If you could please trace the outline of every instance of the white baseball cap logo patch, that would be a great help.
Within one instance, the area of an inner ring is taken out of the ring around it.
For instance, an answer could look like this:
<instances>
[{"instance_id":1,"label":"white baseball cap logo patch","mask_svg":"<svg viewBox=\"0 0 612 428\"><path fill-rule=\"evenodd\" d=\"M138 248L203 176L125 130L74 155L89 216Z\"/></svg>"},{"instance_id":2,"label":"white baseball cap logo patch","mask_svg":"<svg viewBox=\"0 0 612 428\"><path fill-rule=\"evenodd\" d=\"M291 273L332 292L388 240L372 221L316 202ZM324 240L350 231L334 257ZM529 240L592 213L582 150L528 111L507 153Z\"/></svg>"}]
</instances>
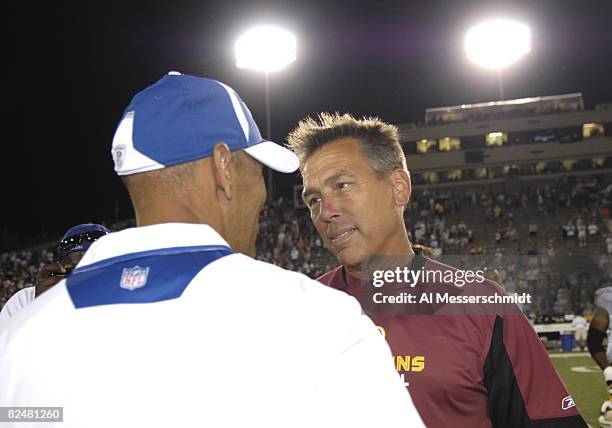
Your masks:
<instances>
[{"instance_id":1,"label":"white baseball cap logo patch","mask_svg":"<svg viewBox=\"0 0 612 428\"><path fill-rule=\"evenodd\" d=\"M120 169L123 167L126 151L126 146L124 145L118 145L113 149L114 151L114 158L115 164L118 169Z\"/></svg>"},{"instance_id":2,"label":"white baseball cap logo patch","mask_svg":"<svg viewBox=\"0 0 612 428\"><path fill-rule=\"evenodd\" d=\"M575 406L575 404L573 398L570 396L566 396L562 401L562 410L566 410Z\"/></svg>"},{"instance_id":3,"label":"white baseball cap logo patch","mask_svg":"<svg viewBox=\"0 0 612 428\"><path fill-rule=\"evenodd\" d=\"M132 291L138 288L144 287L146 284L149 271L149 267L141 268L143 267L135 266L132 268L124 268L122 274L120 283L120 287Z\"/></svg>"}]
</instances>

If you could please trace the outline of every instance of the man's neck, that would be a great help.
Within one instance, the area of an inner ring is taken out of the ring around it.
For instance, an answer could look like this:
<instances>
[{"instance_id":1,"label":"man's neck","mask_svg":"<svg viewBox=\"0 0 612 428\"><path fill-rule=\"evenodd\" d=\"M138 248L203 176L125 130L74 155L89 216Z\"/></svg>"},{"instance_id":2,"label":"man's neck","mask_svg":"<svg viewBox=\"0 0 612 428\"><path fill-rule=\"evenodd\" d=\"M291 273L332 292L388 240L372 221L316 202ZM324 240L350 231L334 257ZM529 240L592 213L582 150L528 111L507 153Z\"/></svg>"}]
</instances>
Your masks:
<instances>
[{"instance_id":1,"label":"man's neck","mask_svg":"<svg viewBox=\"0 0 612 428\"><path fill-rule=\"evenodd\" d=\"M168 201L163 203L151 204L140 210L135 208L136 223L138 227L160 224L169 223L207 224L220 233L223 231L220 222L220 218L215 217L210 210L203 215L190 209L184 209L180 204L173 201Z\"/></svg>"},{"instance_id":2,"label":"man's neck","mask_svg":"<svg viewBox=\"0 0 612 428\"><path fill-rule=\"evenodd\" d=\"M374 270L387 270L394 269L399 266L407 266L411 264L415 254L409 240L407 240L407 246L398 246L397 250L384 252L386 254L371 256L354 266L344 266L344 270L352 277L359 279L369 278Z\"/></svg>"}]
</instances>

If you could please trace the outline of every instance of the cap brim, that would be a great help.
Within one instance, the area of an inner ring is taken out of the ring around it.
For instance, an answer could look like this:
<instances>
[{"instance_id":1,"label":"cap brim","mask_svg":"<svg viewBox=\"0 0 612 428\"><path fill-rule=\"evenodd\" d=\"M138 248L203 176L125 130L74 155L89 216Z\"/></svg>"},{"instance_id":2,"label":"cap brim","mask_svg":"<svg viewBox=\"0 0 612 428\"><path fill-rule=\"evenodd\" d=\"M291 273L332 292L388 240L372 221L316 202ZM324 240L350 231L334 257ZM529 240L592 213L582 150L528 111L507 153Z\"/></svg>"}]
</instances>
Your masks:
<instances>
[{"instance_id":1,"label":"cap brim","mask_svg":"<svg viewBox=\"0 0 612 428\"><path fill-rule=\"evenodd\" d=\"M286 148L270 141L263 140L261 143L242 149L255 159L263 164L276 171L283 173L291 173L297 170L299 166L299 159L293 152Z\"/></svg>"}]
</instances>

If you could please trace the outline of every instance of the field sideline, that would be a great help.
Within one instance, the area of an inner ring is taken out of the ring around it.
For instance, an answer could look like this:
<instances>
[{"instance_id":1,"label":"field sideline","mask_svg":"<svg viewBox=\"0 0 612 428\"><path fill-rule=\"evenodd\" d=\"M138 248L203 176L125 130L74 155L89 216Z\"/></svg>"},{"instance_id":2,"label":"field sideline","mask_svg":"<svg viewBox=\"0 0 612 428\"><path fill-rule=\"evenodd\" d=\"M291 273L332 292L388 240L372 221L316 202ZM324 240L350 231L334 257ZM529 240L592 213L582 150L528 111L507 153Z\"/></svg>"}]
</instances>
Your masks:
<instances>
[{"instance_id":1,"label":"field sideline","mask_svg":"<svg viewBox=\"0 0 612 428\"><path fill-rule=\"evenodd\" d=\"M600 427L597 421L600 406L607 397L602 372L594 362L589 353L585 352L573 352L569 353L555 352L551 352L550 355L553 362L560 375L575 401L583 416L589 425L593 428Z\"/></svg>"}]
</instances>

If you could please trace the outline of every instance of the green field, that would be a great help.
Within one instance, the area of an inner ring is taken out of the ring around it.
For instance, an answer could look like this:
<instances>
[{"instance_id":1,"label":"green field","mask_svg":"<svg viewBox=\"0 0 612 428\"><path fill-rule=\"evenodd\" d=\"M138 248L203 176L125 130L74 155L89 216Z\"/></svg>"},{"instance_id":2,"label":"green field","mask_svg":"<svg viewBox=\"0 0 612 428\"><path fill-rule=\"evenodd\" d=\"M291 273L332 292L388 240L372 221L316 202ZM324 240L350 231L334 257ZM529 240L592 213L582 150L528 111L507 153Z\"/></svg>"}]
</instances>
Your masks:
<instances>
[{"instance_id":1,"label":"green field","mask_svg":"<svg viewBox=\"0 0 612 428\"><path fill-rule=\"evenodd\" d=\"M571 353L551 353L552 360L560 375L575 401L583 416L589 425L594 428L599 427L597 420L600 406L607 397L602 373L588 353L582 352L573 352Z\"/></svg>"}]
</instances>

